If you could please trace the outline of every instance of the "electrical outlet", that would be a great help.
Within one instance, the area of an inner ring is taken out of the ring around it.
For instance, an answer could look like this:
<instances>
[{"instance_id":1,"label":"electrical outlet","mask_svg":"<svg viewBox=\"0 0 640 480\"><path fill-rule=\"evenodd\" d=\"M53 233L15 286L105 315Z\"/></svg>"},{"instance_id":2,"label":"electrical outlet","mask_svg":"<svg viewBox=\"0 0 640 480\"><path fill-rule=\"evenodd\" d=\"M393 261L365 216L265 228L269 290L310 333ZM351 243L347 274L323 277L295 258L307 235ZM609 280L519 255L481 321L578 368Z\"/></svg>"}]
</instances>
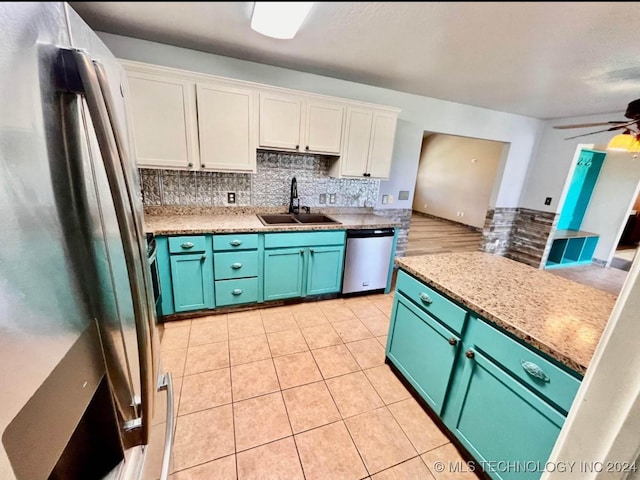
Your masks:
<instances>
[{"instance_id":1,"label":"electrical outlet","mask_svg":"<svg viewBox=\"0 0 640 480\"><path fill-rule=\"evenodd\" d=\"M550 205L552 200L552 197L546 197L545 200L544 204L546 205Z\"/></svg>"},{"instance_id":2,"label":"electrical outlet","mask_svg":"<svg viewBox=\"0 0 640 480\"><path fill-rule=\"evenodd\" d=\"M388 195L388 203L391 204L393 203L393 195Z\"/></svg>"},{"instance_id":3,"label":"electrical outlet","mask_svg":"<svg viewBox=\"0 0 640 480\"><path fill-rule=\"evenodd\" d=\"M231 204L235 204L236 202L236 196L235 192L228 192L227 195L227 203Z\"/></svg>"},{"instance_id":4,"label":"electrical outlet","mask_svg":"<svg viewBox=\"0 0 640 480\"><path fill-rule=\"evenodd\" d=\"M460 212L460 216L463 217L464 217L464 212Z\"/></svg>"},{"instance_id":5,"label":"electrical outlet","mask_svg":"<svg viewBox=\"0 0 640 480\"><path fill-rule=\"evenodd\" d=\"M330 195L329 193L329 203L331 204L335 204L336 202L336 195L335 193L331 193Z\"/></svg>"},{"instance_id":6,"label":"electrical outlet","mask_svg":"<svg viewBox=\"0 0 640 480\"><path fill-rule=\"evenodd\" d=\"M427 203L424 203L423 208L427 209L428 205Z\"/></svg>"},{"instance_id":7,"label":"electrical outlet","mask_svg":"<svg viewBox=\"0 0 640 480\"><path fill-rule=\"evenodd\" d=\"M388 195L382 195L382 199L381 203L384 204L388 204Z\"/></svg>"},{"instance_id":8,"label":"electrical outlet","mask_svg":"<svg viewBox=\"0 0 640 480\"><path fill-rule=\"evenodd\" d=\"M327 196L326 193L323 193L319 195L319 203L322 204L326 204L327 200Z\"/></svg>"}]
</instances>

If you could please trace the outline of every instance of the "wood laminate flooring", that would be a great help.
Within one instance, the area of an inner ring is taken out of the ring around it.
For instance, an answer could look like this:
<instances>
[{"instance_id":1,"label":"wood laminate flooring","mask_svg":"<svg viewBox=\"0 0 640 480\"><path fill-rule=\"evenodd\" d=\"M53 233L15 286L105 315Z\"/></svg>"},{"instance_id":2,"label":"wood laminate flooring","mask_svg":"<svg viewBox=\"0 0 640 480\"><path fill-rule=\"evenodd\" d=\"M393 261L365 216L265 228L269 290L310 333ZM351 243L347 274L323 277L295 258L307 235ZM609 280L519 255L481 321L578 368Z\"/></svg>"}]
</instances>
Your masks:
<instances>
[{"instance_id":1,"label":"wood laminate flooring","mask_svg":"<svg viewBox=\"0 0 640 480\"><path fill-rule=\"evenodd\" d=\"M465 226L438 219L427 217L414 213L411 219L406 256L413 256L429 254L476 251L480 248L482 233Z\"/></svg>"}]
</instances>

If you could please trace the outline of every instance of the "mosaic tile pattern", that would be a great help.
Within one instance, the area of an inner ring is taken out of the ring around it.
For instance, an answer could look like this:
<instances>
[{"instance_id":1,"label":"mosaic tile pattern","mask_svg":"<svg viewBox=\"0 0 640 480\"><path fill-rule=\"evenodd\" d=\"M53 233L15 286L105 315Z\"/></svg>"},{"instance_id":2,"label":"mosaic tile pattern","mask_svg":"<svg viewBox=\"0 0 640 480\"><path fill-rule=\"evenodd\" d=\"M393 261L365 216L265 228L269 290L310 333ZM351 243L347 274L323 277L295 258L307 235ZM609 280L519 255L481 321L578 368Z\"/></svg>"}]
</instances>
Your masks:
<instances>
[{"instance_id":1,"label":"mosaic tile pattern","mask_svg":"<svg viewBox=\"0 0 640 480\"><path fill-rule=\"evenodd\" d=\"M328 206L333 207L374 207L379 193L380 181L369 179L335 179L328 176L329 164L336 159L322 156L293 154L281 152L258 151L256 174L208 172L189 172L173 170L139 169L142 186L143 202L145 206L169 205L178 206L227 206L227 192L236 192L236 203L231 206L279 206L288 205L291 179L296 176L300 205L312 207ZM326 203L320 203L320 194L326 194ZM335 195L335 203L329 203L331 193Z\"/></svg>"}]
</instances>

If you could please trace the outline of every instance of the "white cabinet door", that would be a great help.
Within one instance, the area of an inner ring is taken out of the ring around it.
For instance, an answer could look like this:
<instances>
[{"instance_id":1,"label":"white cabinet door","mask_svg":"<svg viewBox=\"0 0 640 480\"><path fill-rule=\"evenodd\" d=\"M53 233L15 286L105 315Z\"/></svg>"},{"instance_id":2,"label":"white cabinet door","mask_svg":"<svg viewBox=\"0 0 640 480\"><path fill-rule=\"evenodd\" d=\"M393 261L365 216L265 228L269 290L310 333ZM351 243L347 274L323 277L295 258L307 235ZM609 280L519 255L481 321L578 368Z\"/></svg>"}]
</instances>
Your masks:
<instances>
[{"instance_id":1,"label":"white cabinet door","mask_svg":"<svg viewBox=\"0 0 640 480\"><path fill-rule=\"evenodd\" d=\"M197 83L197 92L198 127L200 143L200 166L201 170L222 171L256 172L256 146L255 103L256 95L255 91L223 85Z\"/></svg>"},{"instance_id":2,"label":"white cabinet door","mask_svg":"<svg viewBox=\"0 0 640 480\"><path fill-rule=\"evenodd\" d=\"M373 112L370 110L348 107L347 114L343 153L340 160L340 175L344 177L365 177L367 172L368 165L369 151L371 140L371 132L373 117Z\"/></svg>"},{"instance_id":3,"label":"white cabinet door","mask_svg":"<svg viewBox=\"0 0 640 480\"><path fill-rule=\"evenodd\" d=\"M262 92L260 96L259 129L259 143L260 147L286 149L298 151L300 147L300 127L302 104L302 97L292 96Z\"/></svg>"},{"instance_id":4,"label":"white cabinet door","mask_svg":"<svg viewBox=\"0 0 640 480\"><path fill-rule=\"evenodd\" d=\"M326 102L305 100L305 134L304 147L304 151L319 153L325 153L339 155L341 151L341 147L344 113L345 109L342 105Z\"/></svg>"},{"instance_id":5,"label":"white cabinet door","mask_svg":"<svg viewBox=\"0 0 640 480\"><path fill-rule=\"evenodd\" d=\"M369 164L368 173L370 177L375 178L388 179L390 172L397 120L397 115L384 112L375 112L373 118L373 123L371 133L371 143L369 149Z\"/></svg>"},{"instance_id":6,"label":"white cabinet door","mask_svg":"<svg viewBox=\"0 0 640 480\"><path fill-rule=\"evenodd\" d=\"M132 123L136 160L139 167L156 167L186 169L194 168L198 162L197 137L195 122L195 112L194 83L184 79L170 76L151 74L127 70Z\"/></svg>"}]
</instances>

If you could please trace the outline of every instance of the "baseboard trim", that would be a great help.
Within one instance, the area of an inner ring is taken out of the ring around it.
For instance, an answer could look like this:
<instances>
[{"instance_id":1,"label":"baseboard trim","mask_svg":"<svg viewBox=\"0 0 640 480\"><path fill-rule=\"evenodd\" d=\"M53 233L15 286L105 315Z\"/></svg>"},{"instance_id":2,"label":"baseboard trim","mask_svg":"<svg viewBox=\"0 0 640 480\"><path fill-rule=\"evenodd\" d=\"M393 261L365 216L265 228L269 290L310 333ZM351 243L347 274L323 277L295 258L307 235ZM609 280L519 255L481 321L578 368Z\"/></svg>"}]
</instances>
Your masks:
<instances>
[{"instance_id":1,"label":"baseboard trim","mask_svg":"<svg viewBox=\"0 0 640 480\"><path fill-rule=\"evenodd\" d=\"M426 213L414 210L412 210L412 214L414 214L425 217L450 223L459 226L463 226L480 233L484 230L482 228L473 226L452 220L441 217Z\"/></svg>"}]
</instances>

